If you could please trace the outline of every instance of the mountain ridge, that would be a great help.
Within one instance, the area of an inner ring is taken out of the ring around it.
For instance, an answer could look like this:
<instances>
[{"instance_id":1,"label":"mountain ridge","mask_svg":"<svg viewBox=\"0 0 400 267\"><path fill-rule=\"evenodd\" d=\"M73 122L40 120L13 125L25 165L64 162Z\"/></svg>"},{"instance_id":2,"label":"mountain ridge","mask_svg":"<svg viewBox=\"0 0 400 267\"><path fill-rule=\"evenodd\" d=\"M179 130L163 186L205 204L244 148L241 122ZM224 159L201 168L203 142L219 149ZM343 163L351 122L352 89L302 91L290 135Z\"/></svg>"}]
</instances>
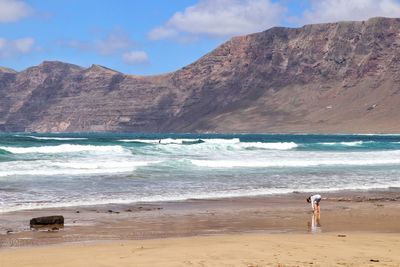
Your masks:
<instances>
[{"instance_id":1,"label":"mountain ridge","mask_svg":"<svg viewBox=\"0 0 400 267\"><path fill-rule=\"evenodd\" d=\"M272 132L353 133L391 133L400 132L400 25L400 19L374 18L361 22L344 22L306 25L300 28L275 27L263 32L232 38L198 60L176 71L160 75L146 76L127 75L97 64L87 68L57 61L46 61L37 66L19 72L7 71L0 67L0 131L72 132L99 131L138 132Z\"/></svg>"}]
</instances>

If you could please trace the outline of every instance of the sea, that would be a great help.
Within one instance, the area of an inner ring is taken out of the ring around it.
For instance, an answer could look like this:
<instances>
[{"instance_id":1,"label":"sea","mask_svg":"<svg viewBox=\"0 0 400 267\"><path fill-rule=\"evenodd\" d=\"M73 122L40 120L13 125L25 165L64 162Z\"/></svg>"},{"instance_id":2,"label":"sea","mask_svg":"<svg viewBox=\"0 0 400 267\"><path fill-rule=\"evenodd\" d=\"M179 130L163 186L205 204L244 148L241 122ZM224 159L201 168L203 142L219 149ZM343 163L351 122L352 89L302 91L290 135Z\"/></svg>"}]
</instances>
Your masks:
<instances>
[{"instance_id":1,"label":"sea","mask_svg":"<svg viewBox=\"0 0 400 267\"><path fill-rule=\"evenodd\" d=\"M123 203L177 201L192 199L202 199L301 193L320 193L344 190L367 190L400 188L400 135L337 135L269 134L175 134L55 133L42 134L32 133L0 133L0 213L30 209Z\"/></svg>"}]
</instances>

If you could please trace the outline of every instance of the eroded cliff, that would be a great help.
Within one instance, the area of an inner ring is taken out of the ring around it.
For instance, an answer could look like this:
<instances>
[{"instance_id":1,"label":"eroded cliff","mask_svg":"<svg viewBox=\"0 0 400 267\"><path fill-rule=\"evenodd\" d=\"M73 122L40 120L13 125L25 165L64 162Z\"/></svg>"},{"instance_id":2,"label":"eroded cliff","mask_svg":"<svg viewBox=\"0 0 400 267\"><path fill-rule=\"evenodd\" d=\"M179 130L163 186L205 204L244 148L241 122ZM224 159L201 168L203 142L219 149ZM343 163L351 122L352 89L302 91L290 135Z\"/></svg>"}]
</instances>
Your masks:
<instances>
[{"instance_id":1,"label":"eroded cliff","mask_svg":"<svg viewBox=\"0 0 400 267\"><path fill-rule=\"evenodd\" d=\"M58 62L44 62L38 66L19 72L0 67L0 131L69 131L175 132L400 132L400 19L374 18L363 22L345 22L311 25L295 29L278 27L262 32L232 39L192 64L172 73L157 76L143 77L128 75L97 65L85 69L74 65Z\"/></svg>"}]
</instances>

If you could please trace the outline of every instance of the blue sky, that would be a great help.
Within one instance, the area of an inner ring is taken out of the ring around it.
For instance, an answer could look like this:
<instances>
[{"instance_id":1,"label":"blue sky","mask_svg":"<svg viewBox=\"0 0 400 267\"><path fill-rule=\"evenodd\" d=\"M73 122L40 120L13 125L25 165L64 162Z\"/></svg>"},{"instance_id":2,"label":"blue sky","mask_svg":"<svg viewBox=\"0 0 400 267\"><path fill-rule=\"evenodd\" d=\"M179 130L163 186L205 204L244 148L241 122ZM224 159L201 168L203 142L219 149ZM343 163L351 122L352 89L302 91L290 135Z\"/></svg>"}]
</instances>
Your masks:
<instances>
[{"instance_id":1,"label":"blue sky","mask_svg":"<svg viewBox=\"0 0 400 267\"><path fill-rule=\"evenodd\" d=\"M93 64L103 65L125 73L143 75L159 74L176 70L196 60L233 36L262 31L274 26L296 27L310 23L332 22L342 20L362 20L375 16L400 17L400 0L149 0L145 1L115 0L0 0L0 66L10 67L19 71L31 66L40 64L43 60L59 60L87 67Z\"/></svg>"}]
</instances>

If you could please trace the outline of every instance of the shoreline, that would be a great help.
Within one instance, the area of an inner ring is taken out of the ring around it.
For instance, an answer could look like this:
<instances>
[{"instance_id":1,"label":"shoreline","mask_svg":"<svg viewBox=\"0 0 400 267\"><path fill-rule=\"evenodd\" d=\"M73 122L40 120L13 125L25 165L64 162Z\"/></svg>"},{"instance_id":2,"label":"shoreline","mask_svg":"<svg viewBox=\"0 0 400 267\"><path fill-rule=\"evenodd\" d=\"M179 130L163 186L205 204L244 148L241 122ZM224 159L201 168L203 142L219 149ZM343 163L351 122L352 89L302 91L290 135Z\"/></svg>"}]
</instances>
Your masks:
<instances>
[{"instance_id":1,"label":"shoreline","mask_svg":"<svg viewBox=\"0 0 400 267\"><path fill-rule=\"evenodd\" d=\"M0 211L0 215L14 214L22 212L47 211L59 210L95 208L98 207L118 206L141 205L152 205L150 204L161 205L164 203L179 203L195 201L219 201L235 199L265 198L281 197L297 195L301 195L305 196L316 193L331 196L335 196L356 194L360 196L377 194L392 193L400 193L400 187L395 186L393 187L385 187L380 188L378 187L362 189L354 189L350 188L329 190L331 189L324 189L308 191L301 191L291 190L290 192L286 192L262 194L239 195L215 197L207 197L176 199L145 201L129 201L86 204L70 204L57 206L30 208L23 208L15 210L4 211Z\"/></svg>"},{"instance_id":2,"label":"shoreline","mask_svg":"<svg viewBox=\"0 0 400 267\"><path fill-rule=\"evenodd\" d=\"M217 196L217 197L212 196L176 199L157 200L145 201L131 201L109 202L102 203L96 202L89 204L77 204L65 203L66 205L47 206L32 208L23 208L14 210L0 211L0 215L5 214L10 214L28 211L46 211L84 208L89 207L93 208L100 207L105 207L113 205L127 206L132 205L160 204L165 203L179 203L191 201L211 201L235 199L258 198L278 197L285 196L290 196L295 194L300 195L307 195L317 193L327 195L336 195L353 193L358 194L383 193L400 192L400 187L395 186L391 187L384 186L382 187L377 187L362 189L347 188L343 189L320 189L305 191L288 190L288 192L280 192L263 194L261 193L238 195Z\"/></svg>"},{"instance_id":3,"label":"shoreline","mask_svg":"<svg viewBox=\"0 0 400 267\"><path fill-rule=\"evenodd\" d=\"M310 205L304 201L308 194L302 193L293 193L289 194L232 198L176 201L172 202L117 204L20 211L4 213L0 216L0 250L15 247L27 247L76 242L119 240L137 240L199 236L256 233L266 234L272 233L306 234L311 232L310 227L313 221ZM344 191L324 193L322 203L321 222L322 226L315 230L319 233L345 232L386 233L400 233L400 225L396 222L400 221L400 189L361 191ZM48 215L63 215L65 219L65 228L59 231L50 232L44 231L29 231L29 222L30 218Z\"/></svg>"}]
</instances>

